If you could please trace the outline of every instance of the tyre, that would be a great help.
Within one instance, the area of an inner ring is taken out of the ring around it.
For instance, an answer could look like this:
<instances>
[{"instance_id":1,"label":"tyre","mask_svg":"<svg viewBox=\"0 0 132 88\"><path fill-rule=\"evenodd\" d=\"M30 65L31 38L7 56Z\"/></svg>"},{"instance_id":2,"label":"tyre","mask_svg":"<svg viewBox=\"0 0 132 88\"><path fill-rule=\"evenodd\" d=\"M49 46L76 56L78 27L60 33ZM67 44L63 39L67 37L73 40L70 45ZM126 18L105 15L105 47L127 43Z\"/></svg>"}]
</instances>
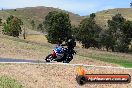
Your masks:
<instances>
[{"instance_id":1,"label":"tyre","mask_svg":"<svg viewBox=\"0 0 132 88\"><path fill-rule=\"evenodd\" d=\"M52 54L50 54L46 57L45 61L46 59L46 62L50 62L52 59Z\"/></svg>"},{"instance_id":2,"label":"tyre","mask_svg":"<svg viewBox=\"0 0 132 88\"><path fill-rule=\"evenodd\" d=\"M79 85L84 85L86 82L86 78L84 76L80 75L81 76L76 76L76 80Z\"/></svg>"},{"instance_id":3,"label":"tyre","mask_svg":"<svg viewBox=\"0 0 132 88\"><path fill-rule=\"evenodd\" d=\"M69 56L71 57L67 57L64 61L63 59L63 63L70 63L70 62L73 58L73 56Z\"/></svg>"},{"instance_id":4,"label":"tyre","mask_svg":"<svg viewBox=\"0 0 132 88\"><path fill-rule=\"evenodd\" d=\"M56 61L58 62L62 62L62 60L60 59L58 60Z\"/></svg>"},{"instance_id":5,"label":"tyre","mask_svg":"<svg viewBox=\"0 0 132 88\"><path fill-rule=\"evenodd\" d=\"M63 60L63 63L69 63L69 61L65 60Z\"/></svg>"}]
</instances>

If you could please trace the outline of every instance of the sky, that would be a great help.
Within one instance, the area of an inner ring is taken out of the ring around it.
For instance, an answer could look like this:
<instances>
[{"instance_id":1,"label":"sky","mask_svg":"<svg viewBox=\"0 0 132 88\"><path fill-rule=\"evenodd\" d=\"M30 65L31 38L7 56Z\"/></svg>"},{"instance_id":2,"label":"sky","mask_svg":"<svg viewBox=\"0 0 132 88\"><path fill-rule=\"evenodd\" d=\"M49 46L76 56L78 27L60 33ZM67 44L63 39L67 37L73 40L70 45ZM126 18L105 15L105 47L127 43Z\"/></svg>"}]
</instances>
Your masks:
<instances>
[{"instance_id":1,"label":"sky","mask_svg":"<svg viewBox=\"0 0 132 88\"><path fill-rule=\"evenodd\" d=\"M26 7L33 7L40 6L53 7L65 10L72 12L76 14L79 14L81 16L90 15L88 14L93 13L104 10L116 8L130 8L130 2L132 2L132 0L0 0L0 8L9 9L21 8Z\"/></svg>"}]
</instances>

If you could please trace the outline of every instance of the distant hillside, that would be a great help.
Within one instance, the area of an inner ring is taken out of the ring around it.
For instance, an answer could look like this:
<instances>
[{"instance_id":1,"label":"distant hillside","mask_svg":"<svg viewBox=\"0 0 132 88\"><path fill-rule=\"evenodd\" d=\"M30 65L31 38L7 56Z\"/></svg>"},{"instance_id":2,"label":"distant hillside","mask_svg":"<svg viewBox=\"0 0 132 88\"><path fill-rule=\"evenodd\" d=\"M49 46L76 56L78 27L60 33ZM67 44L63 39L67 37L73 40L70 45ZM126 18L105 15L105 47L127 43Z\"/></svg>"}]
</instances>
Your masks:
<instances>
[{"instance_id":1,"label":"distant hillside","mask_svg":"<svg viewBox=\"0 0 132 88\"><path fill-rule=\"evenodd\" d=\"M97 23L103 27L104 28L106 24L107 26L107 21L113 17L111 16L113 16L118 13L121 13L124 18L128 20L131 20L132 22L132 8L119 8L115 9L111 9L102 11L96 13L96 19Z\"/></svg>"},{"instance_id":2,"label":"distant hillside","mask_svg":"<svg viewBox=\"0 0 132 88\"><path fill-rule=\"evenodd\" d=\"M32 19L33 20L37 23L35 24L37 24L41 23L44 19L47 14L52 11L64 11L64 10L57 9L57 8L48 7L44 7L40 6L42 7L30 7L24 8L12 9L1 11L0 12L0 18L1 16L4 20L10 15L14 15L21 18L23 21L25 25L25 26L29 28L31 26L29 25ZM65 11L65 12L69 13L72 25L78 25L83 18L83 17L80 16L76 14L74 14L70 12Z\"/></svg>"},{"instance_id":3,"label":"distant hillside","mask_svg":"<svg viewBox=\"0 0 132 88\"><path fill-rule=\"evenodd\" d=\"M34 20L36 23L37 24L41 23L44 19L47 14L52 11L65 11L57 8L48 7L38 6L40 7L35 7L19 8L15 10L13 8L12 10L8 10L0 11L0 18L4 19L5 21L6 19L9 15L14 15L21 18L23 20L25 27L31 29L31 25L30 24L31 20ZM123 16L124 17L128 20L132 20L132 8L118 8L116 9L110 9L101 11L96 13L96 20L97 24L98 24L103 28L105 28L107 24L107 21L113 17L111 16L113 16L118 13L121 13ZM69 13L72 25L78 25L81 21L82 20L86 17L88 16L80 16L76 14L66 11L65 12Z\"/></svg>"}]
</instances>

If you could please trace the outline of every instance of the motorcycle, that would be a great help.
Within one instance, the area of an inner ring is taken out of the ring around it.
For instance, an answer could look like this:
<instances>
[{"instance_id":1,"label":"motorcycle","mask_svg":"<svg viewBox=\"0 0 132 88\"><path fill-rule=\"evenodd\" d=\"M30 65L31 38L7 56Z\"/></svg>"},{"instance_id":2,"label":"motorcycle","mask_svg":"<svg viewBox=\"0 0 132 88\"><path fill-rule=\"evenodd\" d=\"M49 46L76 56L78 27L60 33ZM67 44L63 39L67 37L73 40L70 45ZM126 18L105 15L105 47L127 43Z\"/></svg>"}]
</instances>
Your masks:
<instances>
[{"instance_id":1,"label":"motorcycle","mask_svg":"<svg viewBox=\"0 0 132 88\"><path fill-rule=\"evenodd\" d=\"M51 54L50 54L45 58L46 62L56 61L59 62L68 63L73 59L73 55L77 53L73 50L74 49L70 50L67 48L65 48L61 46L58 47L54 48Z\"/></svg>"}]
</instances>

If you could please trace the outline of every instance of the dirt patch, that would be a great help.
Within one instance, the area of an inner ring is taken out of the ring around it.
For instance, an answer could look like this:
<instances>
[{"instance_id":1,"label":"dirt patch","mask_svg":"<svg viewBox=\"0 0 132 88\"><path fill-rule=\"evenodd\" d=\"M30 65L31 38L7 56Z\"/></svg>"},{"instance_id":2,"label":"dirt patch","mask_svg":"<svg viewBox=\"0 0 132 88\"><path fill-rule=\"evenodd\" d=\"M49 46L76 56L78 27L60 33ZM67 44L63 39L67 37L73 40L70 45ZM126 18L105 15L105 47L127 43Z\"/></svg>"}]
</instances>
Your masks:
<instances>
[{"instance_id":1,"label":"dirt patch","mask_svg":"<svg viewBox=\"0 0 132 88\"><path fill-rule=\"evenodd\" d=\"M7 75L17 80L23 85L26 87L24 88L132 88L132 83L126 84L87 84L83 86L79 86L76 82L75 78L76 76L76 69L77 67L70 66L58 65L51 65L41 64L36 65L26 64L5 64L0 66L0 76L5 75ZM87 67L87 73L102 74L100 73L105 74L107 73L112 74L114 73L119 74L119 73L124 74L122 73L126 74L126 73L131 75L132 77L132 70L116 69L107 68L103 68Z\"/></svg>"}]
</instances>

